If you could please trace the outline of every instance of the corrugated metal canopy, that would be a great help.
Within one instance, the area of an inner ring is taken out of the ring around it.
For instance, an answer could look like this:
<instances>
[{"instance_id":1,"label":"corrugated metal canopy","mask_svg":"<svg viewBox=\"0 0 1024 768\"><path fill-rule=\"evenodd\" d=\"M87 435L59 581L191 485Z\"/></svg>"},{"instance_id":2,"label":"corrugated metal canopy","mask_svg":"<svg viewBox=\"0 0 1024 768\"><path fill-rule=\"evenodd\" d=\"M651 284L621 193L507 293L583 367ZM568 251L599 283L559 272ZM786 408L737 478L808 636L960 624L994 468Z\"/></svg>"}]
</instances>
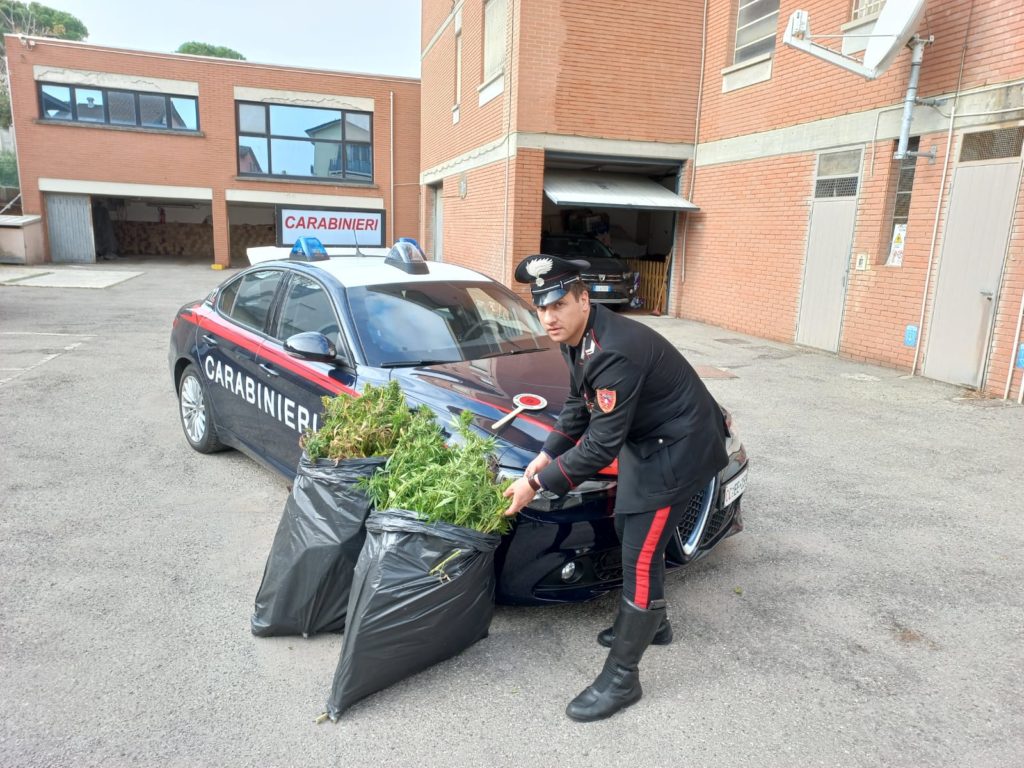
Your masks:
<instances>
[{"instance_id":1,"label":"corrugated metal canopy","mask_svg":"<svg viewBox=\"0 0 1024 768\"><path fill-rule=\"evenodd\" d=\"M652 180L641 176L605 173L558 170L547 170L544 179L544 192L558 206L587 206L591 207L691 211L700 210L697 206Z\"/></svg>"}]
</instances>

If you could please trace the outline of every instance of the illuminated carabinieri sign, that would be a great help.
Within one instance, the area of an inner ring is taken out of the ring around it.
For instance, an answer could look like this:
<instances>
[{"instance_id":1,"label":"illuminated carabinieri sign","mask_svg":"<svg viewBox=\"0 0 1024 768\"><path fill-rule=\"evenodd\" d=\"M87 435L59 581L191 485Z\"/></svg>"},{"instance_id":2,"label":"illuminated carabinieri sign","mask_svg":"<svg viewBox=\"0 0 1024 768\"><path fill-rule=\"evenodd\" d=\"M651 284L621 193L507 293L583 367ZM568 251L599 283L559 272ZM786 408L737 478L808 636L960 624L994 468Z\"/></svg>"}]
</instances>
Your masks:
<instances>
[{"instance_id":1,"label":"illuminated carabinieri sign","mask_svg":"<svg viewBox=\"0 0 1024 768\"><path fill-rule=\"evenodd\" d=\"M384 247L385 212L381 210L298 208L280 207L277 212L278 246L291 246L300 237L315 237L325 246L351 246Z\"/></svg>"}]
</instances>

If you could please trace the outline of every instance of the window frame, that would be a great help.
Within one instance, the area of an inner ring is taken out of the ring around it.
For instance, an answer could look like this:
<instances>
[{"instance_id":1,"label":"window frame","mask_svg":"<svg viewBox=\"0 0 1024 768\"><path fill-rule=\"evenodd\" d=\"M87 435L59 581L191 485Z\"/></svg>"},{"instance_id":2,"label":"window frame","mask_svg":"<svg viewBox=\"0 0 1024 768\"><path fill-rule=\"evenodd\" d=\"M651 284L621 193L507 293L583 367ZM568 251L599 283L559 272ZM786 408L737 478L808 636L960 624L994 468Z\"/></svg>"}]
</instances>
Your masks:
<instances>
[{"instance_id":1,"label":"window frame","mask_svg":"<svg viewBox=\"0 0 1024 768\"><path fill-rule=\"evenodd\" d=\"M312 180L329 184L353 184L370 186L374 184L376 165L374 155L374 115L373 111L354 110L331 107L312 107L338 112L341 128L341 139L309 139L271 132L270 107L291 108L310 108L302 105L242 100L235 100L235 138L236 172L239 177L252 178L269 178L307 181ZM272 145L274 140L297 141L307 141L313 144L330 144L339 146L343 165L341 175L325 176L273 173L273 150ZM240 138L265 139L267 152L267 169L264 173L242 172L238 149ZM369 178L358 176L349 176L347 150L348 146L369 148L370 168ZM243 131L241 127L241 110L242 106L263 108L265 132ZM348 129L346 119L350 115L366 116L369 121L369 141L348 140L346 134Z\"/></svg>"},{"instance_id":2,"label":"window frame","mask_svg":"<svg viewBox=\"0 0 1024 768\"><path fill-rule=\"evenodd\" d=\"M851 22L866 21L877 17L885 6L886 0L852 0Z\"/></svg>"},{"instance_id":3,"label":"window frame","mask_svg":"<svg viewBox=\"0 0 1024 768\"><path fill-rule=\"evenodd\" d=\"M496 80L504 74L506 62L507 16L508 7L506 0L485 0L483 4L482 45L482 82L486 84ZM500 44L497 40L495 33L490 32L487 20L490 9L501 5L501 14L492 18L501 18L501 29ZM490 39L493 45L500 45L500 56L494 57L495 65L488 70L489 52L488 43Z\"/></svg>"},{"instance_id":4,"label":"window frame","mask_svg":"<svg viewBox=\"0 0 1024 768\"><path fill-rule=\"evenodd\" d=\"M748 63L752 64L774 55L778 33L778 22L780 1L776 0L774 11L759 17L740 27L740 16L744 9L761 0L737 0L735 7L736 11L733 36L732 66L741 66ZM771 36L766 35L756 40L739 45L739 37L741 31L772 16L775 20ZM756 44L768 39L772 39L772 48L768 51L762 51L741 57L740 53L743 49L747 49Z\"/></svg>"},{"instance_id":5,"label":"window frame","mask_svg":"<svg viewBox=\"0 0 1024 768\"><path fill-rule=\"evenodd\" d=\"M39 121L51 124L98 126L133 129L158 132L169 132L185 134L197 134L201 132L200 112L198 103L199 97L195 95L142 91L118 87L112 87L56 82L41 80L37 82L37 104L39 111ZM67 88L70 92L70 118L61 118L47 116L44 104L44 87ZM76 90L95 91L102 94L103 120L80 119L78 115L78 100L76 96ZM168 118L168 124L164 126L150 126L142 123L141 96L163 97L164 103L164 113ZM131 94L134 104L134 123L110 121L110 93ZM181 127L174 127L169 119L173 108L172 99L183 99L192 101L195 106L195 128Z\"/></svg>"}]
</instances>

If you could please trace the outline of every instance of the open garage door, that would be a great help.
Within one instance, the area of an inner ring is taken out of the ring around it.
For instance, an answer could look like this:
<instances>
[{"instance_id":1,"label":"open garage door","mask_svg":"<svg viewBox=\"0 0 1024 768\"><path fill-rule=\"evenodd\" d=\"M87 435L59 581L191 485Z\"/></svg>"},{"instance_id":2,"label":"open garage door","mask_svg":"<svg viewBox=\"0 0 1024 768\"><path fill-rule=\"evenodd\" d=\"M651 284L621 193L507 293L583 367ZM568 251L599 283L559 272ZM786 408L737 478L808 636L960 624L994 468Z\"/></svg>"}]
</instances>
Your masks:
<instances>
[{"instance_id":1,"label":"open garage door","mask_svg":"<svg viewBox=\"0 0 1024 768\"><path fill-rule=\"evenodd\" d=\"M591 262L592 270L583 276L590 289L591 301L616 307L662 312L666 305L666 276L676 233L677 213L699 209L675 192L681 165L674 161L645 161L598 158L549 156L545 170L541 251L558 255L583 258Z\"/></svg>"}]
</instances>

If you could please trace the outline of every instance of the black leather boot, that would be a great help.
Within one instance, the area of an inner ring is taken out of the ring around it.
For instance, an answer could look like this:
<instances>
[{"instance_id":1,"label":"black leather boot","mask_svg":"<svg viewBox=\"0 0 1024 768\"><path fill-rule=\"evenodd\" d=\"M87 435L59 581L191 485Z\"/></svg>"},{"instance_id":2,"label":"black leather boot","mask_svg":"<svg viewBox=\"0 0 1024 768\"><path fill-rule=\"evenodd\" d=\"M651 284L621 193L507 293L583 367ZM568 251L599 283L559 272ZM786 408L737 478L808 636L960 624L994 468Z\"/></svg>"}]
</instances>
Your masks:
<instances>
[{"instance_id":1,"label":"black leather boot","mask_svg":"<svg viewBox=\"0 0 1024 768\"><path fill-rule=\"evenodd\" d=\"M572 701L567 707L566 714L574 720L585 722L606 718L638 701L642 695L638 668L640 660L663 620L666 612L664 600L652 601L650 609L640 608L624 597L612 630L615 638L602 671L595 681Z\"/></svg>"},{"instance_id":2,"label":"black leather boot","mask_svg":"<svg viewBox=\"0 0 1024 768\"><path fill-rule=\"evenodd\" d=\"M673 632L672 627L666 613L651 642L652 645L667 645L671 643L673 639ZM597 639L598 643L604 647L611 648L615 639L614 627L609 627L598 634Z\"/></svg>"}]
</instances>

